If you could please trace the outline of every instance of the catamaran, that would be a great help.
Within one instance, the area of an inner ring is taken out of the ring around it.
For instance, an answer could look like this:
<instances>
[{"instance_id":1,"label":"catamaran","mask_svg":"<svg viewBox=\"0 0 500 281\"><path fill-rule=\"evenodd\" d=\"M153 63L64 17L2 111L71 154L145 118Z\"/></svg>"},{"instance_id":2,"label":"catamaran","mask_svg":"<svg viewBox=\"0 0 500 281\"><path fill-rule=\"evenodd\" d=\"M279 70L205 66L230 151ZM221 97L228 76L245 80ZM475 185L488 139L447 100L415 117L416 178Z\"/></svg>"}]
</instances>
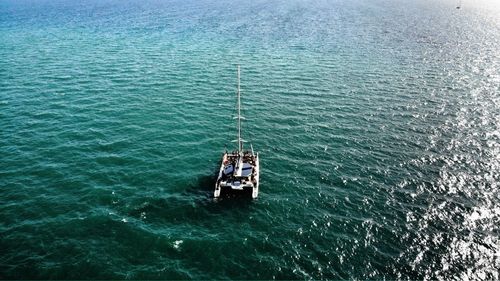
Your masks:
<instances>
[{"instance_id":1,"label":"catamaran","mask_svg":"<svg viewBox=\"0 0 500 281\"><path fill-rule=\"evenodd\" d=\"M244 140L241 137L241 120L244 119L241 115L240 80L240 66L238 65L237 75L238 79L237 88L237 116L235 117L237 120L237 140L235 140L238 144L237 149L231 152L225 151L222 156L222 162L215 185L214 197L218 198L224 190L231 190L251 193L252 198L257 198L259 189L259 158L258 153L255 153L251 144L250 147L250 151L244 150L243 145Z\"/></svg>"}]
</instances>

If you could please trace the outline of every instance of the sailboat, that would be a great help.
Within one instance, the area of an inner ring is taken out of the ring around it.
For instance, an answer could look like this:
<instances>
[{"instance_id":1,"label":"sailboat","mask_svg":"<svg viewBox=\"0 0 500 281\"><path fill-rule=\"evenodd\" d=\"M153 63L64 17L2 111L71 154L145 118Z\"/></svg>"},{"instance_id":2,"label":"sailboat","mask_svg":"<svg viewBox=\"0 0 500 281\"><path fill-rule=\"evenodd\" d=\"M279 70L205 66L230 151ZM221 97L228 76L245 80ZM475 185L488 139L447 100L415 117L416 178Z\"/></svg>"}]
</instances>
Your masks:
<instances>
[{"instance_id":1,"label":"sailboat","mask_svg":"<svg viewBox=\"0 0 500 281\"><path fill-rule=\"evenodd\" d=\"M238 145L237 149L231 152L225 151L222 156L221 164L215 186L214 197L216 198L220 197L223 191L227 191L246 192L251 193L252 198L257 198L259 190L259 157L258 153L255 153L251 144L250 146L250 150L244 150L243 143L241 125L241 120L244 119L241 115L240 73L240 67L238 64L237 75L238 79L237 88L237 116L235 117L237 121L237 138L235 141Z\"/></svg>"}]
</instances>

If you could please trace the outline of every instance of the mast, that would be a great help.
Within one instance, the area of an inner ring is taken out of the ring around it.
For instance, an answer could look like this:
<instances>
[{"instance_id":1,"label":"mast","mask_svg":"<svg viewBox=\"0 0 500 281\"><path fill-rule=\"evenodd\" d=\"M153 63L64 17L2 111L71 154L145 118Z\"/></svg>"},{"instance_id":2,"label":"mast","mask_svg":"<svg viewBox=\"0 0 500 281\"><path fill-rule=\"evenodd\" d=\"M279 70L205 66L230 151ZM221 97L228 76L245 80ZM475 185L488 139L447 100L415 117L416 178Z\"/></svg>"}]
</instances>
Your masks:
<instances>
[{"instance_id":1,"label":"mast","mask_svg":"<svg viewBox=\"0 0 500 281\"><path fill-rule=\"evenodd\" d=\"M243 146L242 148L241 129L241 110L240 91L240 65L238 65L237 74L238 81L237 86L237 98L238 114L237 118L238 124L238 146L239 154L243 153L242 152Z\"/></svg>"}]
</instances>

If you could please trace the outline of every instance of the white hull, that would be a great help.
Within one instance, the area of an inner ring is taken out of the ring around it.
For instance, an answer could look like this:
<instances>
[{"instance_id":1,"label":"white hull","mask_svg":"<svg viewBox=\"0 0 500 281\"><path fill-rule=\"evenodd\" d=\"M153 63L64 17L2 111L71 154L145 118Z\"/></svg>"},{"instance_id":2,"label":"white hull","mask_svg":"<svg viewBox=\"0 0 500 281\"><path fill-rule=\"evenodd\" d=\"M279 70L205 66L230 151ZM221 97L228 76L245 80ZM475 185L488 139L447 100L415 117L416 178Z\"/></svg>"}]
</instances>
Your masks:
<instances>
[{"instance_id":1,"label":"white hull","mask_svg":"<svg viewBox=\"0 0 500 281\"><path fill-rule=\"evenodd\" d=\"M259 171L260 173L259 158L257 153L256 158L255 173L254 178L255 176L255 184L252 191L252 197L253 199L257 198L259 190Z\"/></svg>"}]
</instances>

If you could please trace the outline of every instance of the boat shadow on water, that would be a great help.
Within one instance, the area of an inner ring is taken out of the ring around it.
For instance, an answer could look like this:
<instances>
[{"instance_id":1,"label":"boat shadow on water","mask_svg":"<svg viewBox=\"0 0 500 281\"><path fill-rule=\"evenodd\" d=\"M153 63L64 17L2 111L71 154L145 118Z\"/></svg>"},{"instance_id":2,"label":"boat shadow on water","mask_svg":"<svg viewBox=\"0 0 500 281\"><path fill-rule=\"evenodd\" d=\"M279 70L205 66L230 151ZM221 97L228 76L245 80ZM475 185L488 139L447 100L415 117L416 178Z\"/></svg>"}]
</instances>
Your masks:
<instances>
[{"instance_id":1,"label":"boat shadow on water","mask_svg":"<svg viewBox=\"0 0 500 281\"><path fill-rule=\"evenodd\" d=\"M209 208L214 208L218 209L223 208L243 208L250 205L255 199L251 199L251 190L243 192L239 191L225 190L221 193L219 198L214 198L213 193L214 186L216 179L215 174L210 176L200 176L193 184L189 185L185 192L187 196L192 196L194 195L198 198L195 200L197 205L203 206Z\"/></svg>"},{"instance_id":2,"label":"boat shadow on water","mask_svg":"<svg viewBox=\"0 0 500 281\"><path fill-rule=\"evenodd\" d=\"M168 196L153 198L152 197L132 203L127 213L129 217L149 223L157 223L161 224L181 222L185 223L189 222L196 223L203 221L209 216L217 216L231 213L231 215L246 214L251 210L254 200L250 196L246 196L240 192L235 194L231 193L224 193L218 198L213 198L213 188L215 180L215 176L201 176L186 185L186 189L180 193L171 194Z\"/></svg>"},{"instance_id":3,"label":"boat shadow on water","mask_svg":"<svg viewBox=\"0 0 500 281\"><path fill-rule=\"evenodd\" d=\"M200 176L194 181L187 186L186 191L185 190L186 195L196 195L194 194L204 195L207 197L213 197L213 193L214 185L216 178L215 171L212 175L208 175Z\"/></svg>"},{"instance_id":4,"label":"boat shadow on water","mask_svg":"<svg viewBox=\"0 0 500 281\"><path fill-rule=\"evenodd\" d=\"M177 183L175 189L183 191L164 194L163 196L142 198L136 202L132 203L128 212L128 216L138 219L147 216L149 222L163 222L181 220L183 217L184 221L203 219L210 215L222 214L228 212L246 212L250 210L255 200L251 196L251 189L247 192L227 190L223 191L218 198L214 198L214 188L217 178L216 167L213 167L212 172L199 176L187 181Z\"/></svg>"}]
</instances>

